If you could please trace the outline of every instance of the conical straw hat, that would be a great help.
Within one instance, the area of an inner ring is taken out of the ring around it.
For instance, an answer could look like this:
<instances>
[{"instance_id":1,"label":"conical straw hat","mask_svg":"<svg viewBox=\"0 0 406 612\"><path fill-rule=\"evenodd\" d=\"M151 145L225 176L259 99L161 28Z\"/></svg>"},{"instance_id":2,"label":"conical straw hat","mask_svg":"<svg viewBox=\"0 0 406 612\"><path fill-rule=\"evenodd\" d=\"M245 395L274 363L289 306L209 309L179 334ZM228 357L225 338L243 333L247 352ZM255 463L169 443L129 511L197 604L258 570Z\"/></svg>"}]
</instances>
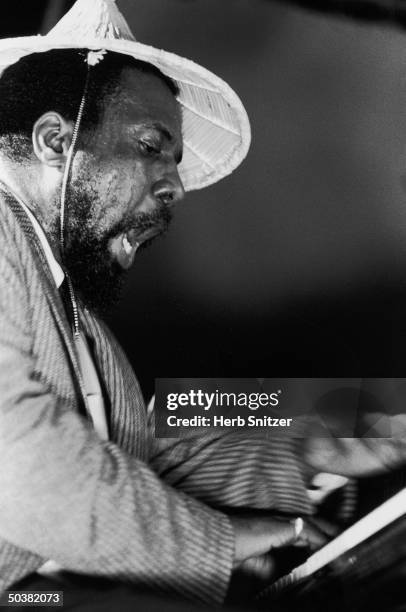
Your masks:
<instances>
[{"instance_id":1,"label":"conical straw hat","mask_svg":"<svg viewBox=\"0 0 406 612\"><path fill-rule=\"evenodd\" d=\"M191 61L171 53L137 42L114 0L77 0L74 6L46 36L19 37L0 40L0 74L8 67L26 55L58 49L86 48L90 50L105 50L125 54L154 65L166 75L175 81L179 88L178 100L181 105L183 116L184 157L178 169L186 191L203 188L218 181L232 172L246 156L250 143L250 127L248 117L240 100L233 90L222 80L207 70Z\"/></svg>"}]
</instances>

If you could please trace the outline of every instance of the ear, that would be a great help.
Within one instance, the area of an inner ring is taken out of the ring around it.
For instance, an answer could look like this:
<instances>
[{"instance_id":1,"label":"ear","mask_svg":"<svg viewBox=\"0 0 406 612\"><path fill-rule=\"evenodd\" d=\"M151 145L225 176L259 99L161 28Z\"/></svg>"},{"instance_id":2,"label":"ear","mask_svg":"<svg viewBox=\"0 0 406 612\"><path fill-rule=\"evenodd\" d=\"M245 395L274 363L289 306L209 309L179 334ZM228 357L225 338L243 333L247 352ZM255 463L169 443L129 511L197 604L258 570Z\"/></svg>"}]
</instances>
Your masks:
<instances>
[{"instance_id":1,"label":"ear","mask_svg":"<svg viewBox=\"0 0 406 612\"><path fill-rule=\"evenodd\" d=\"M41 163L54 168L64 168L72 138L73 128L73 123L64 119L59 113L51 111L42 115L34 124L32 135L33 149L34 153Z\"/></svg>"}]
</instances>

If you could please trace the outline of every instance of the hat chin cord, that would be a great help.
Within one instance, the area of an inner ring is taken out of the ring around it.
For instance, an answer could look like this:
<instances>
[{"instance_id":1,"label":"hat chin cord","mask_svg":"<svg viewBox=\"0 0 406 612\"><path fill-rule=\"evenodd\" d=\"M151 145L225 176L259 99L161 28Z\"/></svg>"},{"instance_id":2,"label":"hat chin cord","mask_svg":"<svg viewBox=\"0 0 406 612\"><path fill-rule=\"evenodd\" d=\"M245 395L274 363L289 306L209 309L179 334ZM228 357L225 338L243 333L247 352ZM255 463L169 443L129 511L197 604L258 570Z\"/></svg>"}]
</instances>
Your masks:
<instances>
[{"instance_id":1,"label":"hat chin cord","mask_svg":"<svg viewBox=\"0 0 406 612\"><path fill-rule=\"evenodd\" d=\"M80 127L86 103L87 97L90 73L90 64L87 60L87 74L82 97L72 135L71 143L69 149L66 161L62 183L60 203L60 222L59 233L61 254L64 265L64 271L67 282L72 309L73 317L73 333L76 340L80 335L80 324L78 306L72 282L70 276L66 270L65 257L65 230L66 208L66 195L73 159L79 134Z\"/></svg>"}]
</instances>

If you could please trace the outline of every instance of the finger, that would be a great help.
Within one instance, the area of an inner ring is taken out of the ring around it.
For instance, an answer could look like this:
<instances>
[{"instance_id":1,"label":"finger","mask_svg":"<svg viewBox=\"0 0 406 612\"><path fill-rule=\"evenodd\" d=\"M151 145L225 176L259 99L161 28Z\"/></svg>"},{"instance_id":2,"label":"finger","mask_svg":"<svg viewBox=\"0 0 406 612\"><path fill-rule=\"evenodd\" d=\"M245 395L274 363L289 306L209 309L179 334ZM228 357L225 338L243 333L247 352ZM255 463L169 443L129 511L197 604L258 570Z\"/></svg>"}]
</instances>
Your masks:
<instances>
[{"instance_id":1,"label":"finger","mask_svg":"<svg viewBox=\"0 0 406 612\"><path fill-rule=\"evenodd\" d=\"M295 541L294 545L299 547L303 546L307 546L311 551L317 550L326 544L330 540L327 536L318 529L306 522L303 530Z\"/></svg>"},{"instance_id":2,"label":"finger","mask_svg":"<svg viewBox=\"0 0 406 612\"><path fill-rule=\"evenodd\" d=\"M300 537L301 533L303 533L305 526L301 518L288 521L273 522L272 531L270 535L268 550L277 549L294 544ZM297 522L301 520L301 524ZM298 530L298 525L300 526Z\"/></svg>"}]
</instances>

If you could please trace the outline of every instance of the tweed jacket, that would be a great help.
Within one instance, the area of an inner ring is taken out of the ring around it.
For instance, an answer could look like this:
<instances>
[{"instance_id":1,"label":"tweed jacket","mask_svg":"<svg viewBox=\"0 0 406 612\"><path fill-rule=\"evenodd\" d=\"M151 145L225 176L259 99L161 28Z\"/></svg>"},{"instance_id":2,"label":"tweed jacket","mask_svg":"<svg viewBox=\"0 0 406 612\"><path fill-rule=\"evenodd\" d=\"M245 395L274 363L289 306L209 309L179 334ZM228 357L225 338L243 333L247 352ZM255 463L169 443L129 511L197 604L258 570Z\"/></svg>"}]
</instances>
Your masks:
<instances>
[{"instance_id":1,"label":"tweed jacket","mask_svg":"<svg viewBox=\"0 0 406 612\"><path fill-rule=\"evenodd\" d=\"M87 413L76 350L62 302L38 240L24 211L10 194L0 193L0 593L51 558L67 570L126 581L144 588L167 592L212 604L219 604L225 596L233 561L234 539L232 527L226 515L206 505L275 508L288 512L311 513L302 477L291 444L225 436L206 441L202 436L189 440L157 441L148 432L146 411L136 378L120 347L105 325L84 307L80 306L81 322L90 344L105 396L110 435L109 441L102 441L94 431Z\"/></svg>"}]
</instances>

